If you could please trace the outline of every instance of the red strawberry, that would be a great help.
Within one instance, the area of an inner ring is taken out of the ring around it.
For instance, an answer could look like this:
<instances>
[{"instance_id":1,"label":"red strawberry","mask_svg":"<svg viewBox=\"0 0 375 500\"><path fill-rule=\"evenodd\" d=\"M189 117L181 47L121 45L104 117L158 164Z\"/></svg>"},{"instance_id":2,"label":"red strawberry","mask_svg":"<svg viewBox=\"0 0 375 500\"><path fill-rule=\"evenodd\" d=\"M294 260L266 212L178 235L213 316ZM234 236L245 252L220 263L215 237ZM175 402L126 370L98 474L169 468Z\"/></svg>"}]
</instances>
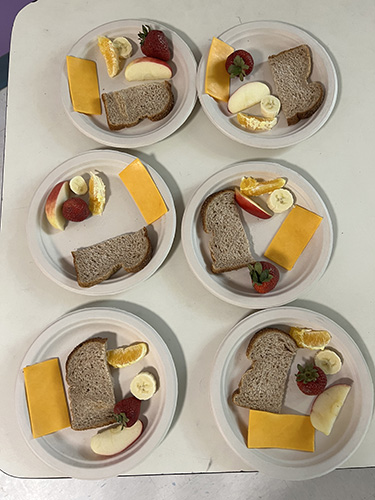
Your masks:
<instances>
[{"instance_id":1,"label":"red strawberry","mask_svg":"<svg viewBox=\"0 0 375 500\"><path fill-rule=\"evenodd\" d=\"M254 62L251 54L242 49L234 51L232 54L230 54L226 60L225 66L227 71L231 77L239 77L242 82L244 77L250 74L254 66Z\"/></svg>"},{"instance_id":2,"label":"red strawberry","mask_svg":"<svg viewBox=\"0 0 375 500\"><path fill-rule=\"evenodd\" d=\"M147 25L142 25L142 32L138 32L138 37L140 41L141 49L146 56L153 57L166 61L170 60L171 56L169 47L167 39L165 35L162 31L158 30L153 30Z\"/></svg>"},{"instance_id":3,"label":"red strawberry","mask_svg":"<svg viewBox=\"0 0 375 500\"><path fill-rule=\"evenodd\" d=\"M304 367L299 364L297 365L298 371L296 375L296 381L299 388L304 394L311 395L318 395L323 392L326 386L327 382L327 378L325 373L320 368L316 366L312 363L308 363Z\"/></svg>"},{"instance_id":4,"label":"red strawberry","mask_svg":"<svg viewBox=\"0 0 375 500\"><path fill-rule=\"evenodd\" d=\"M140 400L133 396L131 396L122 400L115 405L114 410L115 416L117 421L124 427L130 427L135 424L139 417L141 404Z\"/></svg>"},{"instance_id":5,"label":"red strawberry","mask_svg":"<svg viewBox=\"0 0 375 500\"><path fill-rule=\"evenodd\" d=\"M90 215L90 211L88 205L83 199L79 198L70 198L63 203L62 210L62 214L64 218L70 221L77 222L83 221Z\"/></svg>"},{"instance_id":6,"label":"red strawberry","mask_svg":"<svg viewBox=\"0 0 375 500\"><path fill-rule=\"evenodd\" d=\"M250 274L254 288L257 292L262 294L270 292L276 285L279 279L279 272L277 268L272 264L265 261L261 261L254 264L249 264L248 266Z\"/></svg>"}]
</instances>

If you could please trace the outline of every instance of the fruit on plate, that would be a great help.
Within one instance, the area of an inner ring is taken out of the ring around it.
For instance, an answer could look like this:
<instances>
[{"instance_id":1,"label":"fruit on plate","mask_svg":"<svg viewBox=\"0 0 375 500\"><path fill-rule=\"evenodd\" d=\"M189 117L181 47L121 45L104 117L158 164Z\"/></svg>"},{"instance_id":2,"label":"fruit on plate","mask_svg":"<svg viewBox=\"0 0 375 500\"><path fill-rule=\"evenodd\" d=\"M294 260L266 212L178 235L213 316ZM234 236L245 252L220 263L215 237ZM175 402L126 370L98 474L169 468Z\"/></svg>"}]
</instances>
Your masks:
<instances>
[{"instance_id":1,"label":"fruit on plate","mask_svg":"<svg viewBox=\"0 0 375 500\"><path fill-rule=\"evenodd\" d=\"M80 222L86 219L90 215L90 211L88 206L86 202L81 198L70 198L65 201L62 207L62 214L64 218L70 221L76 222Z\"/></svg>"},{"instance_id":2,"label":"fruit on plate","mask_svg":"<svg viewBox=\"0 0 375 500\"><path fill-rule=\"evenodd\" d=\"M244 84L235 91L230 97L228 101L228 111L233 114L235 114L259 103L263 97L270 94L270 90L268 86L261 82L251 82Z\"/></svg>"},{"instance_id":3,"label":"fruit on plate","mask_svg":"<svg viewBox=\"0 0 375 500\"><path fill-rule=\"evenodd\" d=\"M138 420L140 412L141 405L141 401L137 398L133 396L130 396L118 402L114 407L114 412L116 420L124 427L132 427Z\"/></svg>"},{"instance_id":4,"label":"fruit on plate","mask_svg":"<svg viewBox=\"0 0 375 500\"><path fill-rule=\"evenodd\" d=\"M141 50L146 56L153 57L166 61L171 60L171 55L167 39L163 31L151 29L149 25L142 25L142 31L138 33L138 37L140 42Z\"/></svg>"},{"instance_id":5,"label":"fruit on plate","mask_svg":"<svg viewBox=\"0 0 375 500\"><path fill-rule=\"evenodd\" d=\"M108 350L106 354L107 362L112 366L116 368L123 368L132 364L142 359L146 355L148 351L148 347L146 343L142 342L139 342L126 347L120 347L112 350Z\"/></svg>"},{"instance_id":6,"label":"fruit on plate","mask_svg":"<svg viewBox=\"0 0 375 500\"><path fill-rule=\"evenodd\" d=\"M272 119L274 118L279 114L281 105L280 100L276 97L272 95L266 95L268 96L263 97L260 102L260 107L261 113L265 118Z\"/></svg>"},{"instance_id":7,"label":"fruit on plate","mask_svg":"<svg viewBox=\"0 0 375 500\"><path fill-rule=\"evenodd\" d=\"M336 384L329 387L315 399L312 406L310 416L311 423L316 430L320 431L326 435L329 435L344 403L351 389L351 386L347 384Z\"/></svg>"},{"instance_id":8,"label":"fruit on plate","mask_svg":"<svg viewBox=\"0 0 375 500\"><path fill-rule=\"evenodd\" d=\"M102 430L91 438L91 448L96 454L108 456L116 454L126 449L140 437L144 428L142 421L138 420L132 427L123 427L119 425Z\"/></svg>"},{"instance_id":9,"label":"fruit on plate","mask_svg":"<svg viewBox=\"0 0 375 500\"><path fill-rule=\"evenodd\" d=\"M259 132L271 130L275 126L277 122L277 118L270 119L263 117L252 115L247 114L240 111L237 115L237 120L240 125L244 128L253 132Z\"/></svg>"},{"instance_id":10,"label":"fruit on plate","mask_svg":"<svg viewBox=\"0 0 375 500\"><path fill-rule=\"evenodd\" d=\"M125 77L127 81L132 81L156 80L161 79L166 80L172 78L172 70L170 66L164 61L151 57L140 57L129 62L125 69Z\"/></svg>"},{"instance_id":11,"label":"fruit on plate","mask_svg":"<svg viewBox=\"0 0 375 500\"><path fill-rule=\"evenodd\" d=\"M317 366L323 370L326 375L332 375L338 373L341 369L342 365L342 361L340 357L337 353L330 349L325 349L316 353L314 360L316 366Z\"/></svg>"},{"instance_id":12,"label":"fruit on plate","mask_svg":"<svg viewBox=\"0 0 375 500\"><path fill-rule=\"evenodd\" d=\"M254 289L259 293L263 294L269 292L274 289L279 280L279 272L277 268L271 263L266 261L260 261L248 265Z\"/></svg>"},{"instance_id":13,"label":"fruit on plate","mask_svg":"<svg viewBox=\"0 0 375 500\"><path fill-rule=\"evenodd\" d=\"M109 77L113 78L118 74L120 70L120 66L118 53L111 40L104 36L99 36L97 40L100 51L104 58L106 64L107 70Z\"/></svg>"},{"instance_id":14,"label":"fruit on plate","mask_svg":"<svg viewBox=\"0 0 375 500\"><path fill-rule=\"evenodd\" d=\"M280 188L275 190L271 192L267 200L267 204L270 209L275 213L281 213L287 210L292 207L294 203L294 199L292 193L288 190L284 188Z\"/></svg>"},{"instance_id":15,"label":"fruit on plate","mask_svg":"<svg viewBox=\"0 0 375 500\"><path fill-rule=\"evenodd\" d=\"M314 350L317 349L324 349L331 339L331 336L329 332L325 330L315 330L307 328L291 327L289 333L295 341L298 347L302 348L306 348Z\"/></svg>"},{"instance_id":16,"label":"fruit on plate","mask_svg":"<svg viewBox=\"0 0 375 500\"><path fill-rule=\"evenodd\" d=\"M228 56L225 63L225 67L231 78L238 77L243 82L244 77L250 74L253 69L254 65L253 58L250 53L244 50L240 49L235 51Z\"/></svg>"},{"instance_id":17,"label":"fruit on plate","mask_svg":"<svg viewBox=\"0 0 375 500\"><path fill-rule=\"evenodd\" d=\"M324 390L327 384L327 379L326 375L323 370L318 367L312 363L308 363L304 366L297 364L298 371L296 375L296 380L298 388L306 395L316 395L321 394Z\"/></svg>"},{"instance_id":18,"label":"fruit on plate","mask_svg":"<svg viewBox=\"0 0 375 500\"><path fill-rule=\"evenodd\" d=\"M49 194L46 201L45 206L45 212L47 219L51 225L55 228L60 230L64 230L66 224L66 220L63 216L62 211L62 207L65 201L69 200L70 192L69 185L69 181L63 181L56 184Z\"/></svg>"},{"instance_id":19,"label":"fruit on plate","mask_svg":"<svg viewBox=\"0 0 375 500\"><path fill-rule=\"evenodd\" d=\"M243 177L241 180L240 187L241 193L250 196L258 196L269 193L284 186L286 182L286 180L282 178L278 178L265 181L258 181L251 177Z\"/></svg>"},{"instance_id":20,"label":"fruit on plate","mask_svg":"<svg viewBox=\"0 0 375 500\"><path fill-rule=\"evenodd\" d=\"M249 197L241 193L239 188L235 187L235 197L236 201L241 208L252 215L262 219L269 219L273 215L271 211L266 208L268 207L261 207L257 202L253 200Z\"/></svg>"},{"instance_id":21,"label":"fruit on plate","mask_svg":"<svg viewBox=\"0 0 375 500\"><path fill-rule=\"evenodd\" d=\"M90 172L89 189L89 208L93 216L94 215L101 215L104 209L106 199L105 194L105 185L103 181L96 173Z\"/></svg>"},{"instance_id":22,"label":"fruit on plate","mask_svg":"<svg viewBox=\"0 0 375 500\"><path fill-rule=\"evenodd\" d=\"M141 400L148 400L153 396L156 391L157 386L156 385L156 380L153 374L149 372L145 371L138 374L132 379L130 386L130 390L133 395L137 398Z\"/></svg>"},{"instance_id":23,"label":"fruit on plate","mask_svg":"<svg viewBox=\"0 0 375 500\"><path fill-rule=\"evenodd\" d=\"M113 45L117 52L119 58L122 59L126 59L130 57L132 53L132 46L128 39L124 37L116 37L113 41Z\"/></svg>"},{"instance_id":24,"label":"fruit on plate","mask_svg":"<svg viewBox=\"0 0 375 500\"><path fill-rule=\"evenodd\" d=\"M69 186L73 193L77 194L78 195L83 195L87 193L88 189L87 184L84 178L83 177L78 175L72 178L69 183Z\"/></svg>"}]
</instances>

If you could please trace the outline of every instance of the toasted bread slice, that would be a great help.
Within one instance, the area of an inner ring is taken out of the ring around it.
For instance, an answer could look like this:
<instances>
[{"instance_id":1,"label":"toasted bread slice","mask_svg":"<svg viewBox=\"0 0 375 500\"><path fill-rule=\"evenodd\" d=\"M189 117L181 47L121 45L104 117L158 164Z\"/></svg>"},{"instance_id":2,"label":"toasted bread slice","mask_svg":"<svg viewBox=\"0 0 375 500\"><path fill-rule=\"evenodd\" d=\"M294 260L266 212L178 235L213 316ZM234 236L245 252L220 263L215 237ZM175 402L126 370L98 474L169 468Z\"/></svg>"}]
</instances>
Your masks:
<instances>
[{"instance_id":1,"label":"toasted bread slice","mask_svg":"<svg viewBox=\"0 0 375 500\"><path fill-rule=\"evenodd\" d=\"M299 120L308 118L314 114L322 104L325 92L323 85L319 82L309 82L308 79L312 70L312 62L310 50L307 45L301 45L296 47L283 51L276 55L271 55L268 59L276 89L276 94L281 102L281 109L287 120L288 125L296 124Z\"/></svg>"},{"instance_id":2,"label":"toasted bread slice","mask_svg":"<svg viewBox=\"0 0 375 500\"><path fill-rule=\"evenodd\" d=\"M255 262L250 250L250 245L242 223L237 205L235 201L235 191L232 189L225 189L211 195L204 202L201 209L201 217L203 228L206 233L211 233L211 239L209 243L209 247L212 259L212 264L211 268L213 273L220 273L235 270L245 267L249 264Z\"/></svg>"},{"instance_id":3,"label":"toasted bread slice","mask_svg":"<svg viewBox=\"0 0 375 500\"><path fill-rule=\"evenodd\" d=\"M233 393L232 398L233 403L239 406L251 409L276 413L280 413L282 409L287 383L289 371L297 349L295 341L286 333L276 328L265 328L256 333L251 339L246 352L246 356L250 359L252 363L250 367L243 375L239 383L239 388Z\"/></svg>"},{"instance_id":4,"label":"toasted bread slice","mask_svg":"<svg viewBox=\"0 0 375 500\"><path fill-rule=\"evenodd\" d=\"M112 131L135 126L142 120L146 118L152 121L158 121L167 116L174 106L174 98L170 82L165 81L161 82L148 82L117 91L102 94L102 99L106 114L108 126Z\"/></svg>"}]
</instances>

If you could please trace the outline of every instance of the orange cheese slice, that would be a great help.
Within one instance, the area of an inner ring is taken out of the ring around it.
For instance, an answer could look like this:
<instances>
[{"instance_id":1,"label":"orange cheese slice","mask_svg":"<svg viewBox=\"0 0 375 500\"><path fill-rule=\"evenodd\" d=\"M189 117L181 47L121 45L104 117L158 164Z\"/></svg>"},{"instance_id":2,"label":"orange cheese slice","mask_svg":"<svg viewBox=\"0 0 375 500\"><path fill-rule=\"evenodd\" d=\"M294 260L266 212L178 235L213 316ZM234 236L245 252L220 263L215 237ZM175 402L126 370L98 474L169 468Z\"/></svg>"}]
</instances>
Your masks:
<instances>
[{"instance_id":1,"label":"orange cheese slice","mask_svg":"<svg viewBox=\"0 0 375 500\"><path fill-rule=\"evenodd\" d=\"M225 68L225 62L227 58L234 50L232 47L219 39L214 37L211 44L208 56L205 79L205 93L218 100L224 101L228 101L230 88L230 76Z\"/></svg>"},{"instance_id":2,"label":"orange cheese slice","mask_svg":"<svg viewBox=\"0 0 375 500\"><path fill-rule=\"evenodd\" d=\"M248 440L247 444L248 448L278 448L314 452L314 442L315 430L311 423L310 416L282 414L277 414L254 410L250 410L249 415L248 436Z\"/></svg>"},{"instance_id":3,"label":"orange cheese slice","mask_svg":"<svg viewBox=\"0 0 375 500\"><path fill-rule=\"evenodd\" d=\"M307 245L322 221L322 217L302 207L295 205L291 210L280 227L264 254L267 258L288 270L291 270Z\"/></svg>"},{"instance_id":4,"label":"orange cheese slice","mask_svg":"<svg viewBox=\"0 0 375 500\"><path fill-rule=\"evenodd\" d=\"M54 358L43 362L28 366L23 369L27 401L32 433L34 438L40 437L70 426L70 417L58 358Z\"/></svg>"},{"instance_id":5,"label":"orange cheese slice","mask_svg":"<svg viewBox=\"0 0 375 500\"><path fill-rule=\"evenodd\" d=\"M69 86L72 103L74 111L91 115L101 115L101 106L97 73L96 62L71 56L66 57Z\"/></svg>"},{"instance_id":6,"label":"orange cheese slice","mask_svg":"<svg viewBox=\"0 0 375 500\"><path fill-rule=\"evenodd\" d=\"M119 175L142 214L147 224L151 224L165 214L168 210L162 197L158 189L149 173L139 159L136 159L128 165Z\"/></svg>"}]
</instances>

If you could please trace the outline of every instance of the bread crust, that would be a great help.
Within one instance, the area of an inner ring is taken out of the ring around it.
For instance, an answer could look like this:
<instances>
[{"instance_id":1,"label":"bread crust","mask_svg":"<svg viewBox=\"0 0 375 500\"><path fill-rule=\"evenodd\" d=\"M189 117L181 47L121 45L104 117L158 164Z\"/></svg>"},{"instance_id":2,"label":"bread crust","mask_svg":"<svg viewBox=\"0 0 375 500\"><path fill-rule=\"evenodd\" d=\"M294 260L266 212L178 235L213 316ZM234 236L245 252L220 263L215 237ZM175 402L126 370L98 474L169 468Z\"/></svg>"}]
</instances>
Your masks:
<instances>
[{"instance_id":1,"label":"bread crust","mask_svg":"<svg viewBox=\"0 0 375 500\"><path fill-rule=\"evenodd\" d=\"M325 90L321 82L309 82L308 79L310 77L312 70L312 61L311 52L309 46L305 44L282 51L277 54L269 56L268 58L276 88L276 92L281 102L283 111L287 120L288 126L296 124L302 119L306 119L313 115L318 110L322 103L325 95ZM293 53L301 49L305 55L306 71L298 85L299 90L303 88L303 86L313 89L316 96L314 103L307 108L298 111L294 114L289 116L286 115L283 109L283 100L284 102L284 108L287 97L285 96L280 88L277 76L273 69L273 61L277 61L286 57L293 57Z\"/></svg>"}]
</instances>

